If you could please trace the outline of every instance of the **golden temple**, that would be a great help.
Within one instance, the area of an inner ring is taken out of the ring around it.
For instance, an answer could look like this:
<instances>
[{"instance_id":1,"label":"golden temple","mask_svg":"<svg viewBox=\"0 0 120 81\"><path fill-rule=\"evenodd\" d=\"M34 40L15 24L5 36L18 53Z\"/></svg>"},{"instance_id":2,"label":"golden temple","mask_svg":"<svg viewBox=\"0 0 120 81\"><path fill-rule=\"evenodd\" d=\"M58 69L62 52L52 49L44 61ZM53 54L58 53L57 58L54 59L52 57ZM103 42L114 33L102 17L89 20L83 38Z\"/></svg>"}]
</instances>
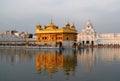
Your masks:
<instances>
[{"instance_id":1,"label":"golden temple","mask_svg":"<svg viewBox=\"0 0 120 81\"><path fill-rule=\"evenodd\" d=\"M36 41L43 45L50 45L55 46L60 45L70 47L71 46L76 42L77 38L77 29L76 31L74 23L71 27L68 21L65 26L66 27L62 27L60 28L57 26L51 21L50 24L44 26L44 28L42 28L42 26L40 24L36 25L36 38L37 36Z\"/></svg>"}]
</instances>

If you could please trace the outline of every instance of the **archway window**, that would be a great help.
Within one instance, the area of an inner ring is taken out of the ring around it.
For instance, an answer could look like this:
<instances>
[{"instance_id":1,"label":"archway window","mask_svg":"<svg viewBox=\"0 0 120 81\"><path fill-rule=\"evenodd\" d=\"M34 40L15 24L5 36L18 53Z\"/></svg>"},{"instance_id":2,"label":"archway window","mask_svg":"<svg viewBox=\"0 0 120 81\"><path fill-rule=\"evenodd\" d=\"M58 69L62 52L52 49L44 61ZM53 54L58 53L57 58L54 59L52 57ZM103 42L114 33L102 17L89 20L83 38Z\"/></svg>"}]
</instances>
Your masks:
<instances>
[{"instance_id":1,"label":"archway window","mask_svg":"<svg viewBox=\"0 0 120 81\"><path fill-rule=\"evenodd\" d=\"M45 41L47 38L48 37L45 37Z\"/></svg>"},{"instance_id":2,"label":"archway window","mask_svg":"<svg viewBox=\"0 0 120 81\"><path fill-rule=\"evenodd\" d=\"M44 37L41 38L44 39Z\"/></svg>"},{"instance_id":3,"label":"archway window","mask_svg":"<svg viewBox=\"0 0 120 81\"><path fill-rule=\"evenodd\" d=\"M66 39L68 40L68 36Z\"/></svg>"}]
</instances>

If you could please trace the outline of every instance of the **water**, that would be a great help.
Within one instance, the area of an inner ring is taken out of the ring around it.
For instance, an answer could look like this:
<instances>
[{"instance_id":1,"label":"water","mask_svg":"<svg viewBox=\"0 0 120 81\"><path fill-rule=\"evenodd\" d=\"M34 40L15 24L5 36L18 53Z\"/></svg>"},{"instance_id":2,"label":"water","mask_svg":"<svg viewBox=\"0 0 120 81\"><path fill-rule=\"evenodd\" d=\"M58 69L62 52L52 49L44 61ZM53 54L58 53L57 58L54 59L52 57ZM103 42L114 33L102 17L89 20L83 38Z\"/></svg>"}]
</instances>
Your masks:
<instances>
[{"instance_id":1,"label":"water","mask_svg":"<svg viewBox=\"0 0 120 81\"><path fill-rule=\"evenodd\" d=\"M0 81L119 81L120 79L119 74L120 76L120 48L96 48L92 49L90 48L82 50L77 51L73 50L65 50L61 51L57 50L43 50L31 49L13 48L0 48Z\"/></svg>"}]
</instances>

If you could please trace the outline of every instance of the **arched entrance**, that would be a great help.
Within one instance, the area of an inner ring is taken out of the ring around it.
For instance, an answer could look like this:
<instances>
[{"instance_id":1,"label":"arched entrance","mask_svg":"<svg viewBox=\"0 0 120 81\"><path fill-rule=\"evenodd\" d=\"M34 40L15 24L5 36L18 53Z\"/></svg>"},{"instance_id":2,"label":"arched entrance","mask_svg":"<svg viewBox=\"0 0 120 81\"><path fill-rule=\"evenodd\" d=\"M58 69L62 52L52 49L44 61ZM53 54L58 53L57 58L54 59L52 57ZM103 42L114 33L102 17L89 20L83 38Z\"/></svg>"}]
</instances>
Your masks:
<instances>
[{"instance_id":1,"label":"arched entrance","mask_svg":"<svg viewBox=\"0 0 120 81\"><path fill-rule=\"evenodd\" d=\"M91 41L91 45L93 46L94 45L94 41Z\"/></svg>"},{"instance_id":2,"label":"arched entrance","mask_svg":"<svg viewBox=\"0 0 120 81\"><path fill-rule=\"evenodd\" d=\"M91 41L87 40L85 45L88 47L89 45L90 47L90 42Z\"/></svg>"},{"instance_id":3,"label":"arched entrance","mask_svg":"<svg viewBox=\"0 0 120 81\"><path fill-rule=\"evenodd\" d=\"M86 44L89 45L90 43L90 41L86 41Z\"/></svg>"},{"instance_id":4,"label":"arched entrance","mask_svg":"<svg viewBox=\"0 0 120 81\"><path fill-rule=\"evenodd\" d=\"M83 46L85 43L85 41L82 41Z\"/></svg>"}]
</instances>

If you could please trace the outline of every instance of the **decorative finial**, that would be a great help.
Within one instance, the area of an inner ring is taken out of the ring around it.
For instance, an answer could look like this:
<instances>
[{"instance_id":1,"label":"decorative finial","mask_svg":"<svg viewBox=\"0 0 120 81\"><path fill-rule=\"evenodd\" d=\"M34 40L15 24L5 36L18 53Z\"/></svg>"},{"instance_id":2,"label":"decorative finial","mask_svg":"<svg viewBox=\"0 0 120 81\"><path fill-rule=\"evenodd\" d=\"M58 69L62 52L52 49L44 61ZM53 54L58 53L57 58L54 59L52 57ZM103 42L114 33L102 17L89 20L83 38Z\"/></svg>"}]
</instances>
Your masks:
<instances>
[{"instance_id":1,"label":"decorative finial","mask_svg":"<svg viewBox=\"0 0 120 81\"><path fill-rule=\"evenodd\" d=\"M51 20L51 24L53 24L52 19Z\"/></svg>"},{"instance_id":2,"label":"decorative finial","mask_svg":"<svg viewBox=\"0 0 120 81\"><path fill-rule=\"evenodd\" d=\"M68 20L66 23L66 25L70 25Z\"/></svg>"}]
</instances>

